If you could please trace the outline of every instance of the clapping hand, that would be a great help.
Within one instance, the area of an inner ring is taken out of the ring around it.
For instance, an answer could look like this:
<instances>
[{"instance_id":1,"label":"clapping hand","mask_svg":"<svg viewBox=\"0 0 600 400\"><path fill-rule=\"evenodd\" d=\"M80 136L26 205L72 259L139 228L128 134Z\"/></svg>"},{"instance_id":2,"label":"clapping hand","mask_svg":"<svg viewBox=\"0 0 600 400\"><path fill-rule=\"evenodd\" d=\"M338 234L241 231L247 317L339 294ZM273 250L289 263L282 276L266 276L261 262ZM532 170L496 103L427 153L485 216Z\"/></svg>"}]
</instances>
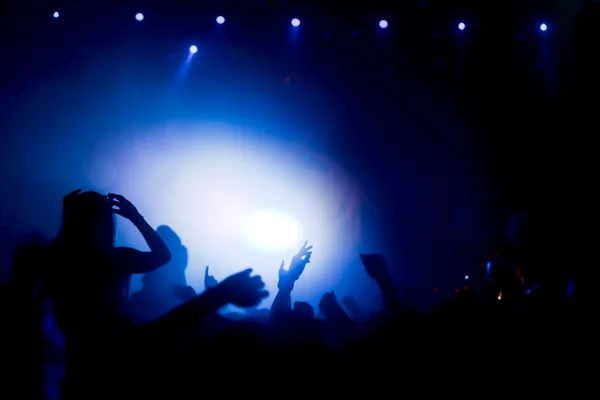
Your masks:
<instances>
[{"instance_id":1,"label":"clapping hand","mask_svg":"<svg viewBox=\"0 0 600 400\"><path fill-rule=\"evenodd\" d=\"M205 274L204 279L205 290L207 290L217 285L219 283L218 282L215 277L209 274L209 266L207 266L205 270Z\"/></svg>"},{"instance_id":2,"label":"clapping hand","mask_svg":"<svg viewBox=\"0 0 600 400\"><path fill-rule=\"evenodd\" d=\"M214 287L213 289L220 292L228 302L239 307L252 307L257 305L265 298L270 294L264 289L265 284L259 275L251 276L252 269L250 268L230 276Z\"/></svg>"}]
</instances>

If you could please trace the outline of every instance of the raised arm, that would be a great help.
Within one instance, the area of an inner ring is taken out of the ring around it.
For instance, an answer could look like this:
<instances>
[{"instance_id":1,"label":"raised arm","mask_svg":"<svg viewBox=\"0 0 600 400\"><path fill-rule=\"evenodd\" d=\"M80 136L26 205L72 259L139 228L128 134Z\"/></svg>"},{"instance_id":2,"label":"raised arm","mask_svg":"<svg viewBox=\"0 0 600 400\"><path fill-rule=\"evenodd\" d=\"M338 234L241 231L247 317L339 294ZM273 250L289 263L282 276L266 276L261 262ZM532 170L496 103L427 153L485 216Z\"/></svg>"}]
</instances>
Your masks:
<instances>
[{"instance_id":1,"label":"raised arm","mask_svg":"<svg viewBox=\"0 0 600 400\"><path fill-rule=\"evenodd\" d=\"M384 259L381 254L360 254L360 258L366 272L371 278L375 280L378 285L382 295L385 307L389 313L396 314L402 311L402 308L397 296L391 276L388 270Z\"/></svg>"},{"instance_id":2,"label":"raised arm","mask_svg":"<svg viewBox=\"0 0 600 400\"><path fill-rule=\"evenodd\" d=\"M306 266L310 262L310 258L312 254L312 245L307 247L307 242L305 242L300 250L292 259L289 270L284 270L284 262L283 260L280 266L279 273L278 292L272 304L270 312L272 317L290 312L292 308L291 295L296 280L300 277Z\"/></svg>"},{"instance_id":3,"label":"raised arm","mask_svg":"<svg viewBox=\"0 0 600 400\"><path fill-rule=\"evenodd\" d=\"M251 276L252 269L247 269L229 277L200 295L173 310L152 324L151 328L153 336L164 343L170 341L174 343L188 334L206 317L229 303L244 308L255 306L268 296L268 292L264 290L264 283L260 276Z\"/></svg>"},{"instance_id":4,"label":"raised arm","mask_svg":"<svg viewBox=\"0 0 600 400\"><path fill-rule=\"evenodd\" d=\"M133 204L121 195L113 194L109 194L107 198L113 208L113 212L131 221L141 233L151 252L144 252L128 248L117 248L115 250L120 266L127 269L130 273L148 273L168 263L171 259L170 251L162 239L158 234L146 221Z\"/></svg>"}]
</instances>

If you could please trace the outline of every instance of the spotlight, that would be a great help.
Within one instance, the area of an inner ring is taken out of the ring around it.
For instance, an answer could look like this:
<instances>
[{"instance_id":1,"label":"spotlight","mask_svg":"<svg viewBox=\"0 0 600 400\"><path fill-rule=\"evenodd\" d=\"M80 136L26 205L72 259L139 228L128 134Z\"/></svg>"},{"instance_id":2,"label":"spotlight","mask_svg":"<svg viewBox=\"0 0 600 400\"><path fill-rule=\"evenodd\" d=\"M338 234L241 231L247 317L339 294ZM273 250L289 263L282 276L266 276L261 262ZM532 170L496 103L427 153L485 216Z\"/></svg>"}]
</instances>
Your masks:
<instances>
[{"instance_id":1,"label":"spotlight","mask_svg":"<svg viewBox=\"0 0 600 400\"><path fill-rule=\"evenodd\" d=\"M260 210L251 215L247 220L245 229L246 233L246 237L249 243L261 250L268 252L278 253L282 253L287 251L301 242L302 227L297 220L289 215L278 210Z\"/></svg>"},{"instance_id":2,"label":"spotlight","mask_svg":"<svg viewBox=\"0 0 600 400\"><path fill-rule=\"evenodd\" d=\"M142 13L137 13L135 16L135 18L136 20L141 22L142 20L143 22L144 16Z\"/></svg>"},{"instance_id":3,"label":"spotlight","mask_svg":"<svg viewBox=\"0 0 600 400\"><path fill-rule=\"evenodd\" d=\"M462 31L463 30L467 27L466 26L463 22L460 22L458 25L458 29Z\"/></svg>"},{"instance_id":4,"label":"spotlight","mask_svg":"<svg viewBox=\"0 0 600 400\"><path fill-rule=\"evenodd\" d=\"M190 53L195 54L198 50L197 46L193 45L189 48Z\"/></svg>"},{"instance_id":5,"label":"spotlight","mask_svg":"<svg viewBox=\"0 0 600 400\"><path fill-rule=\"evenodd\" d=\"M56 11L53 13L53 17L55 18L58 18L60 15L58 11Z\"/></svg>"},{"instance_id":6,"label":"spotlight","mask_svg":"<svg viewBox=\"0 0 600 400\"><path fill-rule=\"evenodd\" d=\"M223 24L225 22L225 18L223 16L219 16L216 18L216 22L219 24Z\"/></svg>"},{"instance_id":7,"label":"spotlight","mask_svg":"<svg viewBox=\"0 0 600 400\"><path fill-rule=\"evenodd\" d=\"M381 20L379 23L379 27L382 29L386 29L388 26L388 22L385 20Z\"/></svg>"},{"instance_id":8,"label":"spotlight","mask_svg":"<svg viewBox=\"0 0 600 400\"><path fill-rule=\"evenodd\" d=\"M539 29L542 31L546 31L548 28L546 24L544 23L541 24Z\"/></svg>"},{"instance_id":9,"label":"spotlight","mask_svg":"<svg viewBox=\"0 0 600 400\"><path fill-rule=\"evenodd\" d=\"M469 279L469 275L465 275L465 280L468 280Z\"/></svg>"},{"instance_id":10,"label":"spotlight","mask_svg":"<svg viewBox=\"0 0 600 400\"><path fill-rule=\"evenodd\" d=\"M297 18L295 18L291 20L291 25L295 27L298 27L300 24L301 23L299 19Z\"/></svg>"}]
</instances>

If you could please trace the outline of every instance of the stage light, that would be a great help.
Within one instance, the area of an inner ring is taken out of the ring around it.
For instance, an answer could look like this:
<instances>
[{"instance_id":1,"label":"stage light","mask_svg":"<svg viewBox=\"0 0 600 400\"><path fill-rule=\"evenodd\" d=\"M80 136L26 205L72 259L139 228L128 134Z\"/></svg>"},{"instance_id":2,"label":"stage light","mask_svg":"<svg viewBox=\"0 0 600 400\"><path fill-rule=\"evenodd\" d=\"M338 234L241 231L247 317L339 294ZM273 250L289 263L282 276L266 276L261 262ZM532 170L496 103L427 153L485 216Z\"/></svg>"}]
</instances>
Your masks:
<instances>
[{"instance_id":1,"label":"stage light","mask_svg":"<svg viewBox=\"0 0 600 400\"><path fill-rule=\"evenodd\" d=\"M137 13L135 16L135 18L136 20L141 22L142 20L143 22L144 16L142 13Z\"/></svg>"},{"instance_id":2,"label":"stage light","mask_svg":"<svg viewBox=\"0 0 600 400\"><path fill-rule=\"evenodd\" d=\"M216 18L216 22L219 24L223 24L225 22L225 18L223 16L219 16Z\"/></svg>"},{"instance_id":3,"label":"stage light","mask_svg":"<svg viewBox=\"0 0 600 400\"><path fill-rule=\"evenodd\" d=\"M59 18L60 15L58 11L57 11L53 13L53 17L55 18Z\"/></svg>"},{"instance_id":4,"label":"stage light","mask_svg":"<svg viewBox=\"0 0 600 400\"><path fill-rule=\"evenodd\" d=\"M543 22L540 26L540 30L542 31L546 31L548 28L546 24L544 23Z\"/></svg>"},{"instance_id":5,"label":"stage light","mask_svg":"<svg viewBox=\"0 0 600 400\"><path fill-rule=\"evenodd\" d=\"M462 31L463 30L467 27L466 26L463 22L460 22L458 25L458 29Z\"/></svg>"},{"instance_id":6,"label":"stage light","mask_svg":"<svg viewBox=\"0 0 600 400\"><path fill-rule=\"evenodd\" d=\"M272 253L281 253L291 250L294 246L298 246L301 241L301 228L299 223L292 217L278 210L261 210L251 215L246 224L245 230L247 240L255 247L261 250Z\"/></svg>"},{"instance_id":7,"label":"stage light","mask_svg":"<svg viewBox=\"0 0 600 400\"><path fill-rule=\"evenodd\" d=\"M189 51L190 53L195 54L198 50L197 46L193 45L191 47L190 45Z\"/></svg>"},{"instance_id":8,"label":"stage light","mask_svg":"<svg viewBox=\"0 0 600 400\"><path fill-rule=\"evenodd\" d=\"M295 27L298 27L300 24L301 23L299 19L297 18L295 18L291 20L291 25Z\"/></svg>"},{"instance_id":9,"label":"stage light","mask_svg":"<svg viewBox=\"0 0 600 400\"><path fill-rule=\"evenodd\" d=\"M385 20L381 20L379 23L379 27L382 29L386 29L388 26L388 22Z\"/></svg>"},{"instance_id":10,"label":"stage light","mask_svg":"<svg viewBox=\"0 0 600 400\"><path fill-rule=\"evenodd\" d=\"M469 279L469 275L465 275L465 280L468 280Z\"/></svg>"}]
</instances>

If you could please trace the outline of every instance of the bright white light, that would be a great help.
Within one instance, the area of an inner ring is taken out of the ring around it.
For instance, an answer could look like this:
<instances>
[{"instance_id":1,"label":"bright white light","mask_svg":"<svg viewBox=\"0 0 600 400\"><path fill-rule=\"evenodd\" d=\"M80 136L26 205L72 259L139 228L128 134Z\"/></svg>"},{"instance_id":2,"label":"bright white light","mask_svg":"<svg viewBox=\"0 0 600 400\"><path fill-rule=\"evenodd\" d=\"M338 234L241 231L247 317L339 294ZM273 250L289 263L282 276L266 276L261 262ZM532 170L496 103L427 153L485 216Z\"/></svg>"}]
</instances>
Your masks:
<instances>
[{"instance_id":1,"label":"bright white light","mask_svg":"<svg viewBox=\"0 0 600 400\"><path fill-rule=\"evenodd\" d=\"M466 25L462 22L461 21L458 25L458 29L462 31L463 30L465 29Z\"/></svg>"},{"instance_id":2,"label":"bright white light","mask_svg":"<svg viewBox=\"0 0 600 400\"><path fill-rule=\"evenodd\" d=\"M379 27L383 29L387 28L388 26L388 22L385 20L381 20L379 23Z\"/></svg>"},{"instance_id":3,"label":"bright white light","mask_svg":"<svg viewBox=\"0 0 600 400\"><path fill-rule=\"evenodd\" d=\"M194 54L197 53L198 49L197 46L193 45L189 48L190 53Z\"/></svg>"},{"instance_id":4,"label":"bright white light","mask_svg":"<svg viewBox=\"0 0 600 400\"><path fill-rule=\"evenodd\" d=\"M216 18L216 22L219 24L223 24L225 22L225 18L223 16L219 16Z\"/></svg>"},{"instance_id":5,"label":"bright white light","mask_svg":"<svg viewBox=\"0 0 600 400\"><path fill-rule=\"evenodd\" d=\"M299 223L292 217L278 210L263 210L252 214L246 223L245 230L246 240L255 247L261 250L273 253L285 253L300 243L301 239L300 235L302 230Z\"/></svg>"},{"instance_id":6,"label":"bright white light","mask_svg":"<svg viewBox=\"0 0 600 400\"><path fill-rule=\"evenodd\" d=\"M468 280L469 279L469 275L465 275L465 280Z\"/></svg>"},{"instance_id":7,"label":"bright white light","mask_svg":"<svg viewBox=\"0 0 600 400\"><path fill-rule=\"evenodd\" d=\"M295 27L298 27L300 24L301 23L299 19L297 18L295 18L291 20L291 25Z\"/></svg>"},{"instance_id":8,"label":"bright white light","mask_svg":"<svg viewBox=\"0 0 600 400\"><path fill-rule=\"evenodd\" d=\"M58 18L60 15L58 11L57 11L53 13L53 17L56 18Z\"/></svg>"},{"instance_id":9,"label":"bright white light","mask_svg":"<svg viewBox=\"0 0 600 400\"><path fill-rule=\"evenodd\" d=\"M136 20L141 22L142 20L143 22L144 16L142 13L137 13L135 16L135 18Z\"/></svg>"},{"instance_id":10,"label":"bright white light","mask_svg":"<svg viewBox=\"0 0 600 400\"><path fill-rule=\"evenodd\" d=\"M542 31L546 31L548 28L546 24L544 23L543 22L540 26L540 30Z\"/></svg>"}]
</instances>

